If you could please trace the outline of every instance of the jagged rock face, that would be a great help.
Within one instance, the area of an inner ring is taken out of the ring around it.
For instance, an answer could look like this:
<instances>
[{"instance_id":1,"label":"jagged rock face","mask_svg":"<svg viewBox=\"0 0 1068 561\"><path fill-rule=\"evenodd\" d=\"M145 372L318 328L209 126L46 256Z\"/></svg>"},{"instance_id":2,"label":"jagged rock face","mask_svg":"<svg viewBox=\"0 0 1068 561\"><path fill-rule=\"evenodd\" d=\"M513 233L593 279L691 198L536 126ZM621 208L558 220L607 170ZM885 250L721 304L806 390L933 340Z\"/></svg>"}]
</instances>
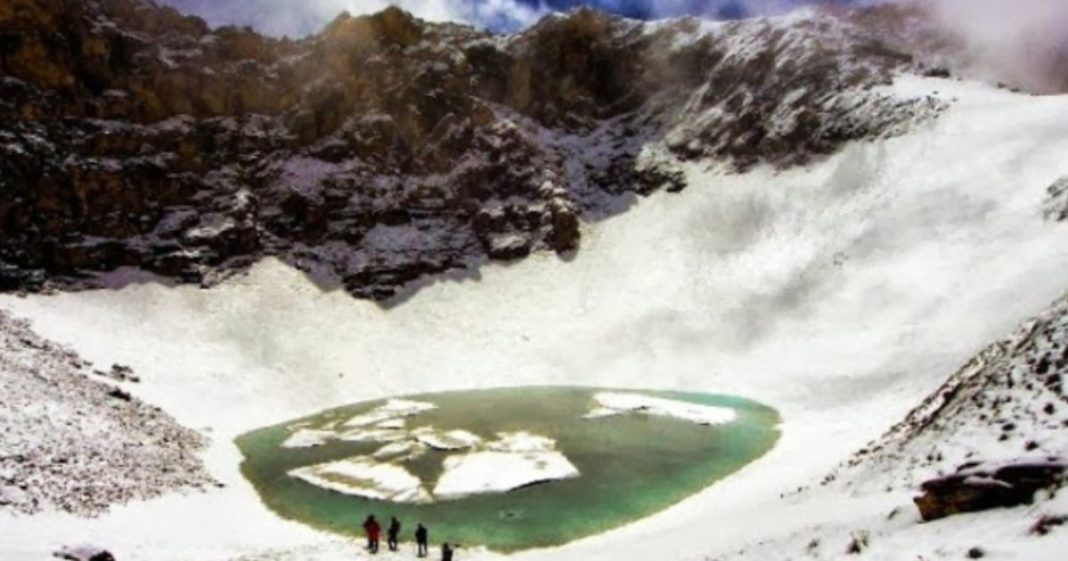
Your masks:
<instances>
[{"instance_id":1,"label":"jagged rock face","mask_svg":"<svg viewBox=\"0 0 1068 561\"><path fill-rule=\"evenodd\" d=\"M416 278L493 259L513 259L544 249L565 253L578 249L581 221L606 217L616 196L685 187L672 161L698 159L743 169L756 164L795 165L830 152L847 141L894 133L940 109L930 101L892 99L871 89L910 65L909 57L868 37L860 25L825 13L792 22L758 20L711 26L692 19L648 25L585 10L548 18L515 36L495 36L457 25L427 24L395 8L367 17L341 16L316 36L300 41L266 39L244 28L209 29L202 21L140 0L17 0L0 6L0 289L37 289L47 285L92 286L94 274L129 265L183 281L209 284L268 255L277 256L330 285L340 285L356 296L385 300Z\"/></svg>"}]
</instances>

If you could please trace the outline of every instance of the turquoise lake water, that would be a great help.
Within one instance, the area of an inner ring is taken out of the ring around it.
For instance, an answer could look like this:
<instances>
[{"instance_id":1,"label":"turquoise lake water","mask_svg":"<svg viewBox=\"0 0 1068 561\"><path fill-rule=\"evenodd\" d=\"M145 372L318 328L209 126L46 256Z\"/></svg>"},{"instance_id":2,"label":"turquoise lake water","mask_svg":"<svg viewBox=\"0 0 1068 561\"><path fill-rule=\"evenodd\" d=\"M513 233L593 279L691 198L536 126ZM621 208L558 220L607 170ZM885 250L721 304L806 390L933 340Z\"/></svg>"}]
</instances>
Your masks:
<instances>
[{"instance_id":1,"label":"turquoise lake water","mask_svg":"<svg viewBox=\"0 0 1068 561\"><path fill-rule=\"evenodd\" d=\"M467 546L481 545L503 552L558 545L607 530L656 513L726 477L771 450L779 436L779 417L775 409L744 399L725 395L571 387L527 387L402 396L406 399L434 403L438 408L409 419L410 427L430 425L445 430L464 429L492 441L499 432L527 431L555 439L559 449L581 473L581 477L534 485L503 494L477 496L427 504L406 504L377 501L330 491L287 475L292 469L374 452L382 444L335 442L312 448L287 448L280 446L292 433L294 425L318 427L363 413L382 405L384 400L355 404L249 432L236 440L245 457L241 468L268 507L281 516L336 533L362 537L361 523L369 513L384 521L395 515L404 523L402 538L407 540L418 521L430 527L432 544L446 541ZM592 420L581 418L592 409L595 392L621 391L734 409L737 420L719 426L703 426L672 418L633 414ZM431 486L443 472L442 459L455 452L433 451L402 465Z\"/></svg>"}]
</instances>

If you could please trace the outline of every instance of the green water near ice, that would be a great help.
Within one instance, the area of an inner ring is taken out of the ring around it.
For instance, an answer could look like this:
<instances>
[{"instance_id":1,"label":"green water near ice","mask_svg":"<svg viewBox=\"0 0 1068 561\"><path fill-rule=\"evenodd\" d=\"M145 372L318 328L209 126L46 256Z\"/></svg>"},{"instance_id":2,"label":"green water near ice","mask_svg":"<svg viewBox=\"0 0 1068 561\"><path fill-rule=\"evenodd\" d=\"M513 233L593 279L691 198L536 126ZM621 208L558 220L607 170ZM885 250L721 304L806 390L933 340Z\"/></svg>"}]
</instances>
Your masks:
<instances>
[{"instance_id":1,"label":"green water near ice","mask_svg":"<svg viewBox=\"0 0 1068 561\"><path fill-rule=\"evenodd\" d=\"M713 428L664 417L629 415L593 420L581 419L591 408L593 394L607 389L568 387L526 387L403 396L407 399L435 403L439 408L409 419L409 427L431 425L442 430L465 429L491 441L498 432L527 431L556 439L559 449L581 471L581 477L523 488L506 494L486 495L428 504L391 504L332 492L286 475L291 469L373 452L382 444L334 442L315 448L292 449L280 447L296 423L323 425L374 409L384 400L351 405L247 433L236 440L245 457L241 468L268 507L283 517L340 534L362 536L361 522L371 512L384 521L395 515L403 522L402 538L408 541L417 521L429 526L432 544L446 541L467 546L483 546L504 552L557 545L611 529L662 510L730 475L772 449L779 436L777 411L758 403L733 396L674 392L642 391L636 393L734 409L737 420ZM433 451L403 466L432 487L442 472L441 461L450 453Z\"/></svg>"}]
</instances>

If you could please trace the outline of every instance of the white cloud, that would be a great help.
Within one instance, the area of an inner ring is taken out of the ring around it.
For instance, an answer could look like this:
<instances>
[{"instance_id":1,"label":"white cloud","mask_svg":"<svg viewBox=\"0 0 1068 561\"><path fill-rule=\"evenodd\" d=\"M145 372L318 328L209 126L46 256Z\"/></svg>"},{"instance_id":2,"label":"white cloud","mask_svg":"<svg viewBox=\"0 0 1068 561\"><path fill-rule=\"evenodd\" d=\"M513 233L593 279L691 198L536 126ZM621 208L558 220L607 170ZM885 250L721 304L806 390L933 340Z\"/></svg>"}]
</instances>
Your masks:
<instances>
[{"instance_id":1,"label":"white cloud","mask_svg":"<svg viewBox=\"0 0 1068 561\"><path fill-rule=\"evenodd\" d=\"M964 41L976 70L989 78L998 79L1038 91L1056 91L1068 86L1068 0L927 0L923 3L932 5L941 25Z\"/></svg>"}]
</instances>

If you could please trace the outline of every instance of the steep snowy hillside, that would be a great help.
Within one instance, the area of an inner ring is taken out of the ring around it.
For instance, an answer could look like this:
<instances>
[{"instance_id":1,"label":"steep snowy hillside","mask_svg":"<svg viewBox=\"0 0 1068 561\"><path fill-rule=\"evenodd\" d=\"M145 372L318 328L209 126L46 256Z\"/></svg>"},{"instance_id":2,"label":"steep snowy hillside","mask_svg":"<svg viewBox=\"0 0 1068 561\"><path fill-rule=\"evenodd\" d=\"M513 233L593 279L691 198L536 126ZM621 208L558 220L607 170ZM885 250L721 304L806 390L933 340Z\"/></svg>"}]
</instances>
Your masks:
<instances>
[{"instance_id":1,"label":"steep snowy hillside","mask_svg":"<svg viewBox=\"0 0 1068 561\"><path fill-rule=\"evenodd\" d=\"M898 71L913 68L910 54L882 43L860 24L828 12L809 12L785 18L710 25L694 20L647 24L584 10L553 16L514 36L494 36L462 26L426 23L394 8L369 17L341 16L318 35L299 42L269 39L239 28L210 29L201 21L142 0L22 0L0 13L0 290L106 285L97 274L133 265L182 282L211 284L270 255L301 269L325 286L343 286L355 296L387 301L409 282L451 269L474 271L485 259L512 260L544 248L566 255L579 248L580 220L597 220L627 208L620 195L686 187L673 159L704 160L742 170L758 164L797 165L834 152L846 142L902 133L913 123L934 117L943 106L925 98L888 98L872 91Z\"/></svg>"},{"instance_id":2,"label":"steep snowy hillside","mask_svg":"<svg viewBox=\"0 0 1068 561\"><path fill-rule=\"evenodd\" d=\"M724 560L765 559L776 556L817 559L841 558L861 554L870 559L996 558L1043 560L1061 559L1068 534L1068 495L1061 489L1068 481L1068 400L1062 382L1068 371L1068 297L1062 297L1039 315L1024 322L1016 332L982 350L888 432L862 449L816 487L785 498L783 503L816 505L824 511L820 520L810 521L803 529L781 535L719 558Z\"/></svg>"},{"instance_id":3,"label":"steep snowy hillside","mask_svg":"<svg viewBox=\"0 0 1068 561\"><path fill-rule=\"evenodd\" d=\"M1068 466L1068 395L1065 391L1064 377L1068 375L1068 298L1062 298L1048 311L1028 321L1013 335L983 350L886 435L858 453L842 476L850 480L848 485L913 489L930 479L993 464L1059 461Z\"/></svg>"},{"instance_id":4,"label":"steep snowy hillside","mask_svg":"<svg viewBox=\"0 0 1068 561\"><path fill-rule=\"evenodd\" d=\"M56 510L82 515L98 514L113 504L153 498L179 489L202 489L212 483L197 454L207 445L203 435L177 425L169 415L132 397L128 392L106 380L133 378L128 368L116 365L108 372L91 373L91 365L73 352L38 337L24 321L17 321L0 309L0 439L0 506L28 514Z\"/></svg>"}]
</instances>

